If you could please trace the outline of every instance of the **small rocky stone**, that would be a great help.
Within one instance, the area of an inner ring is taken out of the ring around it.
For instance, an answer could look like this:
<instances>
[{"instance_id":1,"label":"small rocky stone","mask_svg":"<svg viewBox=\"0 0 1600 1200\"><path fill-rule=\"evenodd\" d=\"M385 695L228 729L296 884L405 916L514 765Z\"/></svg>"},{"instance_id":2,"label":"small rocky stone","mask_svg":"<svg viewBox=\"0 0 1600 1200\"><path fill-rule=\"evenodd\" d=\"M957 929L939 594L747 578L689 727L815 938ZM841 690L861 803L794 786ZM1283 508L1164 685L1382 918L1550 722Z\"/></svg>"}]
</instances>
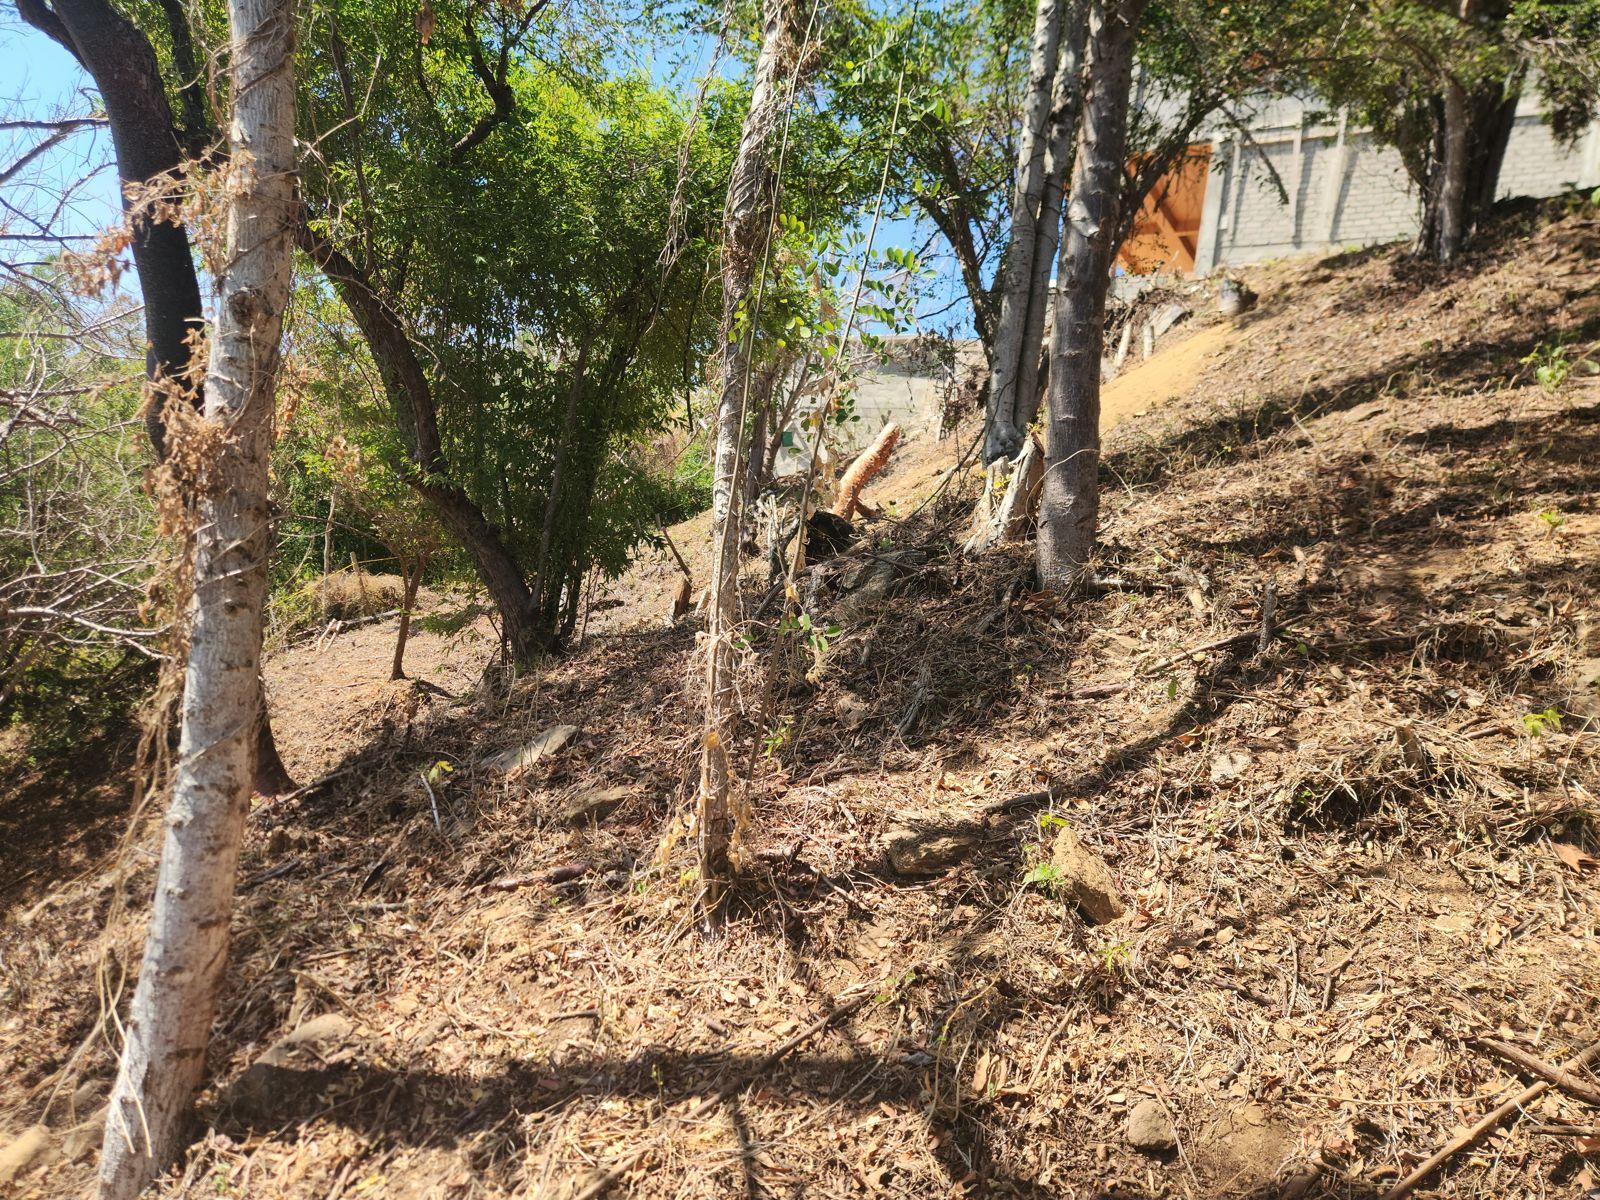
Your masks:
<instances>
[{"instance_id":1,"label":"small rocky stone","mask_svg":"<svg viewBox=\"0 0 1600 1200\"><path fill-rule=\"evenodd\" d=\"M835 702L835 709L841 723L845 728L853 730L861 727L870 718L870 706L864 700L852 693L845 692Z\"/></svg>"},{"instance_id":2,"label":"small rocky stone","mask_svg":"<svg viewBox=\"0 0 1600 1200\"><path fill-rule=\"evenodd\" d=\"M524 745L510 748L487 759L484 765L490 769L507 773L527 767L540 760L559 751L578 731L577 725L557 725L545 730Z\"/></svg>"},{"instance_id":3,"label":"small rocky stone","mask_svg":"<svg viewBox=\"0 0 1600 1200\"><path fill-rule=\"evenodd\" d=\"M617 786L581 793L563 809L561 820L567 825L581 826L600 821L607 817L633 793L629 786Z\"/></svg>"},{"instance_id":4,"label":"small rocky stone","mask_svg":"<svg viewBox=\"0 0 1600 1200\"><path fill-rule=\"evenodd\" d=\"M1087 917L1097 923L1106 923L1123 915L1127 909L1108 868L1101 858L1082 844L1071 828L1062 828L1057 835L1052 852L1052 862L1058 873L1055 883L1061 894L1076 903Z\"/></svg>"},{"instance_id":5,"label":"small rocky stone","mask_svg":"<svg viewBox=\"0 0 1600 1200\"><path fill-rule=\"evenodd\" d=\"M839 607L842 613L859 615L883 601L901 580L926 564L928 555L919 550L908 549L887 551L844 573L840 579L840 590L846 594Z\"/></svg>"},{"instance_id":6,"label":"small rocky stone","mask_svg":"<svg viewBox=\"0 0 1600 1200\"><path fill-rule=\"evenodd\" d=\"M939 833L902 827L890 830L885 839L886 850L890 865L898 873L908 875L923 875L936 874L956 865L971 853L978 841L976 835L967 833Z\"/></svg>"},{"instance_id":7,"label":"small rocky stone","mask_svg":"<svg viewBox=\"0 0 1600 1200\"><path fill-rule=\"evenodd\" d=\"M1147 1098L1139 1102L1129 1114L1126 1136L1129 1144L1139 1151L1149 1154L1160 1155L1172 1152L1177 1148L1177 1134L1171 1118L1163 1105L1155 1099Z\"/></svg>"},{"instance_id":8,"label":"small rocky stone","mask_svg":"<svg viewBox=\"0 0 1600 1200\"><path fill-rule=\"evenodd\" d=\"M319 1093L327 1083L327 1067L350 1057L340 1046L354 1033L353 1023L341 1014L322 1014L305 1022L273 1044L225 1091L225 1102L234 1113L247 1120L268 1119ZM305 1068L294 1065L303 1051Z\"/></svg>"}]
</instances>

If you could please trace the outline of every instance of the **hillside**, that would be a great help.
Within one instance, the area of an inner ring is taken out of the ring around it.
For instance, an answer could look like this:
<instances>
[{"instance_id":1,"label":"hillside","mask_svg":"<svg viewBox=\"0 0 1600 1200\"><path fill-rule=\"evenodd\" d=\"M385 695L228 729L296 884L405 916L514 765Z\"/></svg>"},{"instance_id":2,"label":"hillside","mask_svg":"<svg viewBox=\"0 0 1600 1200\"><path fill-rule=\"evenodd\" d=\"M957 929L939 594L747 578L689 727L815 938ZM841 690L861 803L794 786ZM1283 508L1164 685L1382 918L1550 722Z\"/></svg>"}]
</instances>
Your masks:
<instances>
[{"instance_id":1,"label":"hillside","mask_svg":"<svg viewBox=\"0 0 1600 1200\"><path fill-rule=\"evenodd\" d=\"M284 757L309 789L252 811L201 1140L162 1195L329 1198L852 1196L1374 1197L1521 1086L1519 1073L1471 1038L1513 1040L1556 1064L1600 1038L1600 772L1595 753L1600 705L1600 374L1600 220L1593 207L1517 212L1457 269L1429 271L1388 248L1251 272L1261 306L1232 325L1203 316L1108 391L1102 593L1073 603L1031 593L1026 545L970 560L958 553L980 476L965 470L941 487L974 431L908 443L872 494L896 514L872 529L872 553L920 552L875 603L844 592L829 565L815 614L841 626L824 651L747 664L747 846L733 920L719 938L693 929L680 823L696 780L699 680L693 628L661 628L673 573L649 558L613 588L577 652L524 679L479 683L493 643L480 624L458 639L421 635L409 667L452 695L386 681L392 626L370 626L285 652L268 669ZM94 973L106 914L145 904L154 871L152 830L108 858L126 804L102 804L95 836L74 849L10 819L0 934L0 1145L44 1122L9 1196L73 1196L89 1181L112 1057L92 1034L105 1002ZM1547 1091L1521 1120L1446 1162L1415 1194L1460 1197L1580 1196L1600 1178L1594 1109ZM1127 913L1097 924L1064 899L1052 847L1066 830L1107 867ZM1173 1148L1152 1154L1129 1144L1130 1115L1151 1099L1172 1119ZM560 747L507 775L490 760L559 725L576 727ZM108 993L138 954L139 923L122 918L106 940ZM675 531L693 562L704 562L704 523Z\"/></svg>"}]
</instances>

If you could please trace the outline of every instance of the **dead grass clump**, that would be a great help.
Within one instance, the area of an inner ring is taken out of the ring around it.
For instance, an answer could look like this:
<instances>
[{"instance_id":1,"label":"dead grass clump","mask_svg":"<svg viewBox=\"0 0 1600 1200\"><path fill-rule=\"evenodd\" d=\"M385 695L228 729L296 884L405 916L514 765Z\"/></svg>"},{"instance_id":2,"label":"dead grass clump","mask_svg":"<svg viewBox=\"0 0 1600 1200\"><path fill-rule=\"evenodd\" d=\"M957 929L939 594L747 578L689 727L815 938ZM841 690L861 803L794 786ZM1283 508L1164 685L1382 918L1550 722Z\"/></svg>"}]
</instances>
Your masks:
<instances>
[{"instance_id":1,"label":"dead grass clump","mask_svg":"<svg viewBox=\"0 0 1600 1200\"><path fill-rule=\"evenodd\" d=\"M399 607L403 599L403 583L399 576L347 568L324 577L312 585L313 594L324 617L330 620L349 620L376 615Z\"/></svg>"}]
</instances>

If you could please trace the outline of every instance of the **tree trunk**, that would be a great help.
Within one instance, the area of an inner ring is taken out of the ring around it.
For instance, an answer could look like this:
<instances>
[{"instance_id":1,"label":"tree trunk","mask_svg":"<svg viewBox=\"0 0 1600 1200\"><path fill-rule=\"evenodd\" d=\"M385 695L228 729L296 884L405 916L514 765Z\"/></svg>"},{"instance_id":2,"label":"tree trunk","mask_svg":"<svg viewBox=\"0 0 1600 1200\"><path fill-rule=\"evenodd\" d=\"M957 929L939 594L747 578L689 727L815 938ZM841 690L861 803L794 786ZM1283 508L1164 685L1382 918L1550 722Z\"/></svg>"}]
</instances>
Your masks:
<instances>
[{"instance_id":1,"label":"tree trunk","mask_svg":"<svg viewBox=\"0 0 1600 1200\"><path fill-rule=\"evenodd\" d=\"M1048 131L1066 0L1038 0L1031 47L1029 81L1024 99L1016 178L1011 208L1010 237L1002 268L999 317L994 336L984 453L985 462L1014 457L1021 448L1023 435L1016 425L1015 414L1028 313L1046 181L1045 167L1049 138Z\"/></svg>"},{"instance_id":2,"label":"tree trunk","mask_svg":"<svg viewBox=\"0 0 1600 1200\"><path fill-rule=\"evenodd\" d=\"M1466 204L1471 133L1468 97L1464 87L1452 80L1446 86L1443 98L1443 152L1439 169L1438 212L1434 258L1447 264L1459 254L1465 238Z\"/></svg>"},{"instance_id":3,"label":"tree trunk","mask_svg":"<svg viewBox=\"0 0 1600 1200\"><path fill-rule=\"evenodd\" d=\"M218 485L197 494L190 643L182 707L181 737L154 905L102 1147L100 1200L132 1200L179 1151L186 1114L201 1076L225 961L239 850L249 797L262 692L258 680L269 533L268 474L281 321L289 290L295 181L293 52L295 32L294 0L229 0L233 84L232 159L237 176L229 192L228 269L218 286L218 317L211 344L204 419L215 435L201 442Z\"/></svg>"},{"instance_id":4,"label":"tree trunk","mask_svg":"<svg viewBox=\"0 0 1600 1200\"><path fill-rule=\"evenodd\" d=\"M297 785L284 764L278 750L266 703L264 685L262 681L262 693L257 724L254 772L252 790L255 795L265 797L279 796L295 790Z\"/></svg>"},{"instance_id":5,"label":"tree trunk","mask_svg":"<svg viewBox=\"0 0 1600 1200\"><path fill-rule=\"evenodd\" d=\"M361 270L327 238L312 231L301 214L294 231L297 242L329 279L360 329L374 359L416 471L407 480L438 516L442 525L464 546L499 613L505 645L515 662L527 664L554 645L554 632L540 618L537 604L510 546L467 493L449 480L438 431L437 414L431 386L402 321Z\"/></svg>"},{"instance_id":6,"label":"tree trunk","mask_svg":"<svg viewBox=\"0 0 1600 1200\"><path fill-rule=\"evenodd\" d=\"M403 667L404 654L409 635L412 614L425 562L423 558L402 559L403 597L391 675L392 682L406 679Z\"/></svg>"},{"instance_id":7,"label":"tree trunk","mask_svg":"<svg viewBox=\"0 0 1600 1200\"><path fill-rule=\"evenodd\" d=\"M180 141L155 52L144 32L102 0L58 0L52 8L43 0L18 0L18 10L23 19L67 49L96 83L111 128L119 178L123 184L141 184L176 173L181 164ZM146 339L146 376L150 389L145 425L158 463L166 456L165 405L174 395L185 395L191 373L191 335L203 328L201 293L189 240L183 224L140 217L131 222L131 246L143 304ZM263 795L280 794L295 787L279 758L263 699L256 790ZM204 137L209 123L199 101L199 78L184 78L180 86L188 117L190 141ZM184 13L167 8L179 69L192 77L196 71ZM204 403L204 387L196 387L185 399L197 409ZM124 212L129 208L124 190Z\"/></svg>"},{"instance_id":8,"label":"tree trunk","mask_svg":"<svg viewBox=\"0 0 1600 1200\"><path fill-rule=\"evenodd\" d=\"M336 490L330 489L328 509L324 530L322 559L323 563L323 575L325 579L333 573L333 542L335 526L336 498Z\"/></svg>"},{"instance_id":9,"label":"tree trunk","mask_svg":"<svg viewBox=\"0 0 1600 1200\"><path fill-rule=\"evenodd\" d=\"M1039 517L1037 563L1041 586L1063 592L1073 590L1085 574L1095 542L1098 508L1100 365L1105 303L1125 163L1129 101L1137 25L1147 0L1090 0L1088 21L1087 80L1083 104L1082 131L1060 259L1048 401L1046 468Z\"/></svg>"},{"instance_id":10,"label":"tree trunk","mask_svg":"<svg viewBox=\"0 0 1600 1200\"><path fill-rule=\"evenodd\" d=\"M1502 165L1524 79L1522 67L1505 78L1483 80L1470 87L1454 76L1446 78L1441 92L1431 107L1436 125L1427 177L1421 181L1425 204L1417 245L1420 255L1445 264L1458 257L1493 204ZM1458 0L1456 16L1469 27L1480 21L1483 0ZM1495 19L1504 21L1503 10Z\"/></svg>"},{"instance_id":11,"label":"tree trunk","mask_svg":"<svg viewBox=\"0 0 1600 1200\"><path fill-rule=\"evenodd\" d=\"M1047 340L1051 307L1050 286L1062 230L1062 214L1066 182L1071 172L1082 102L1082 72L1087 27L1084 0L1071 0L1067 8L1050 114L1045 164L1045 185L1040 216L1037 223L1037 242L1015 390L1014 425L1026 440L1028 429L1037 416L1047 372Z\"/></svg>"},{"instance_id":12,"label":"tree trunk","mask_svg":"<svg viewBox=\"0 0 1600 1200\"><path fill-rule=\"evenodd\" d=\"M767 243L775 201L769 142L783 110L779 84L791 55L788 0L765 0L763 38L753 77L753 89L729 183L723 222L723 353L715 441L712 500L714 548L708 594L706 721L696 818L702 910L709 921L717 919L732 867L731 856L734 832L730 746L736 715L734 635L738 619L738 575L742 498L739 484L754 320L742 331L736 326L750 299Z\"/></svg>"},{"instance_id":13,"label":"tree trunk","mask_svg":"<svg viewBox=\"0 0 1600 1200\"><path fill-rule=\"evenodd\" d=\"M569 389L553 463L543 516L532 593L536 599L544 596L546 588L546 574L550 564L550 553L562 499L562 486L568 459L573 452L580 404L583 394L588 362L596 331L591 327L584 334L573 368L573 378Z\"/></svg>"},{"instance_id":14,"label":"tree trunk","mask_svg":"<svg viewBox=\"0 0 1600 1200\"><path fill-rule=\"evenodd\" d=\"M19 0L18 9L23 18L64 46L93 78L103 100L112 135L119 178L123 184L141 185L176 172L181 162L179 139L153 47L143 32L103 0L57 0L51 8L42 0ZM132 251L142 296L147 343L146 372L150 380L186 381L190 365L190 335L201 327L201 294L186 231L183 225L138 218L132 222ZM166 393L157 388L146 413L147 428L158 460L165 457L165 423L161 414ZM191 401L199 408L201 396Z\"/></svg>"}]
</instances>

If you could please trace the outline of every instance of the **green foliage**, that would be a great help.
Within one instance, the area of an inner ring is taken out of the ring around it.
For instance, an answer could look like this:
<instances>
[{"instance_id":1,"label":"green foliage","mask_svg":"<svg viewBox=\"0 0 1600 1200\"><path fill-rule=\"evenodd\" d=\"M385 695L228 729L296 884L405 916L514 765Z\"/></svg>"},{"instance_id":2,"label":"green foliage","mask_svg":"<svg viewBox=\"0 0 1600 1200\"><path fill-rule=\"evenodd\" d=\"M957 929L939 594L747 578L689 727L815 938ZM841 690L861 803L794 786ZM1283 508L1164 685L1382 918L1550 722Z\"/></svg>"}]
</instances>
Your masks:
<instances>
[{"instance_id":1,"label":"green foliage","mask_svg":"<svg viewBox=\"0 0 1600 1200\"><path fill-rule=\"evenodd\" d=\"M1553 732L1558 733L1562 731L1563 715L1554 705L1542 710L1525 714L1520 719L1526 732L1532 736L1537 737Z\"/></svg>"},{"instance_id":2,"label":"green foliage","mask_svg":"<svg viewBox=\"0 0 1600 1200\"><path fill-rule=\"evenodd\" d=\"M511 9L460 2L435 5L436 30L423 46L410 22L378 18L359 0L343 0L309 30L303 50L303 127L326 132L303 184L311 210L339 244L353 249L414 330L438 404L446 486L461 488L496 527L534 585L544 620L571 619L589 571L617 574L658 518L685 515L704 502L695 473L661 479L649 469L639 449L668 425L711 354L718 306L706 294L714 279L723 189L743 104L736 84L713 84L698 114L640 74L616 73L605 47L548 13L530 21ZM380 526L406 514L402 496L412 481L410 412L403 408L362 426L360 475L375 491L364 511L380 541L396 540ZM355 373L328 354L318 373L378 400L383 391L366 363ZM503 61L507 104L499 117L481 73ZM315 436L304 445L307 480L322 474ZM359 339L345 326L331 342L346 354ZM340 412L373 405L359 395L340 399Z\"/></svg>"},{"instance_id":3,"label":"green foliage","mask_svg":"<svg viewBox=\"0 0 1600 1200\"><path fill-rule=\"evenodd\" d=\"M1040 863L1029 869L1022 877L1022 884L1029 886L1037 886L1052 896L1056 895L1063 881L1063 874L1060 868L1052 863Z\"/></svg>"},{"instance_id":4,"label":"green foliage","mask_svg":"<svg viewBox=\"0 0 1600 1200\"><path fill-rule=\"evenodd\" d=\"M1438 5L1429 0L1401 0L1356 8L1319 4L1306 7L1322 17L1321 31L1306 39L1297 74L1334 106L1348 105L1354 117L1399 151L1415 184L1426 185L1437 158L1442 93L1453 85L1490 103L1517 96L1530 79L1539 87L1550 125L1558 138L1570 142L1586 128L1600 100L1600 0L1500 0L1483 6L1474 20L1462 20L1455 5Z\"/></svg>"},{"instance_id":5,"label":"green foliage","mask_svg":"<svg viewBox=\"0 0 1600 1200\"><path fill-rule=\"evenodd\" d=\"M1569 342L1559 338L1539 344L1519 362L1523 367L1531 367L1534 380L1546 393L1553 393L1559 390L1575 370L1582 370L1590 374L1600 373L1600 365L1589 357L1571 358L1572 348Z\"/></svg>"}]
</instances>

